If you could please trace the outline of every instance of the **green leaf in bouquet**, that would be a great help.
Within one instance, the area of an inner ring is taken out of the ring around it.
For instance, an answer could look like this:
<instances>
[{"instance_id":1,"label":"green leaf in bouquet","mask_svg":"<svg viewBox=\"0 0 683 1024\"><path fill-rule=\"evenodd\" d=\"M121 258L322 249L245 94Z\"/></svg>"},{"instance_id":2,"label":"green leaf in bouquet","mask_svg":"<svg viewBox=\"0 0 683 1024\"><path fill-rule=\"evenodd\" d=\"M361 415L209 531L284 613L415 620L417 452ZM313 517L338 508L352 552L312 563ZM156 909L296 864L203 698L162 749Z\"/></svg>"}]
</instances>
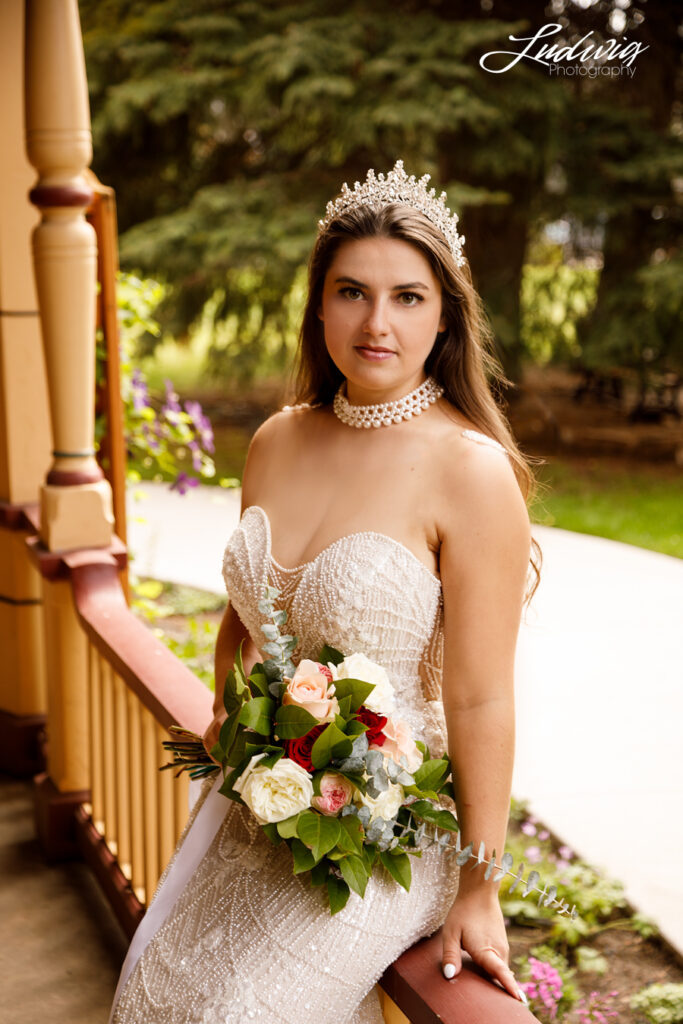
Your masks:
<instances>
[{"instance_id":1,"label":"green leaf in bouquet","mask_svg":"<svg viewBox=\"0 0 683 1024\"><path fill-rule=\"evenodd\" d=\"M270 658L262 663L263 670L269 682L269 683L276 682L281 683L282 679L280 661L273 658Z\"/></svg>"},{"instance_id":2,"label":"green leaf in bouquet","mask_svg":"<svg viewBox=\"0 0 683 1024\"><path fill-rule=\"evenodd\" d=\"M339 878L334 874L329 874L326 881L331 916L343 910L348 900L350 893L350 888L344 880Z\"/></svg>"},{"instance_id":3,"label":"green leaf in bouquet","mask_svg":"<svg viewBox=\"0 0 683 1024\"><path fill-rule=\"evenodd\" d=\"M350 855L339 862L339 868L345 881L350 888L363 898L369 877L366 866L360 856Z\"/></svg>"},{"instance_id":4,"label":"green leaf in bouquet","mask_svg":"<svg viewBox=\"0 0 683 1024\"><path fill-rule=\"evenodd\" d=\"M271 768L283 757L285 752L283 748L276 748L269 747L265 748L262 748L267 750L266 756L260 761L260 765L267 768Z\"/></svg>"},{"instance_id":5,"label":"green leaf in bouquet","mask_svg":"<svg viewBox=\"0 0 683 1024\"><path fill-rule=\"evenodd\" d=\"M314 887L318 887L325 884L329 873L329 865L325 857L311 869L311 885Z\"/></svg>"},{"instance_id":6,"label":"green leaf in bouquet","mask_svg":"<svg viewBox=\"0 0 683 1024\"><path fill-rule=\"evenodd\" d=\"M335 681L335 694L339 701L348 695L352 697L351 704L351 708L354 712L358 711L365 700L375 687L373 684L357 679L349 678Z\"/></svg>"},{"instance_id":7,"label":"green leaf in bouquet","mask_svg":"<svg viewBox=\"0 0 683 1024\"><path fill-rule=\"evenodd\" d=\"M362 773L362 761L361 764L361 770L357 771L348 771L338 766L347 763L353 760L355 764L355 759L346 759L340 762L334 761L330 764L330 768L348 780L362 793L367 792L367 782Z\"/></svg>"},{"instance_id":8,"label":"green leaf in bouquet","mask_svg":"<svg viewBox=\"0 0 683 1024\"><path fill-rule=\"evenodd\" d=\"M381 852L379 855L381 862L397 883L403 887L408 892L411 884L411 866L409 856L403 851L392 850L392 851Z\"/></svg>"},{"instance_id":9,"label":"green leaf in bouquet","mask_svg":"<svg viewBox=\"0 0 683 1024\"><path fill-rule=\"evenodd\" d=\"M409 809L415 818L429 822L446 831L453 832L459 831L459 826L456 818L450 811L437 807L428 800L419 800L409 804Z\"/></svg>"},{"instance_id":10,"label":"green leaf in bouquet","mask_svg":"<svg viewBox=\"0 0 683 1024\"><path fill-rule=\"evenodd\" d=\"M311 870L315 864L315 859L311 850L298 839L293 837L290 846L293 856L294 866L293 871L295 875Z\"/></svg>"},{"instance_id":11,"label":"green leaf in bouquet","mask_svg":"<svg viewBox=\"0 0 683 1024\"><path fill-rule=\"evenodd\" d=\"M338 819L340 826L340 836L338 841L338 845L341 851L361 854L363 843L363 829L357 816L352 815L348 815Z\"/></svg>"},{"instance_id":12,"label":"green leaf in bouquet","mask_svg":"<svg viewBox=\"0 0 683 1024\"><path fill-rule=\"evenodd\" d=\"M444 795L450 798L455 801L455 794L453 784L451 781L447 781L441 785L438 790L438 794Z\"/></svg>"},{"instance_id":13,"label":"green leaf in bouquet","mask_svg":"<svg viewBox=\"0 0 683 1024\"><path fill-rule=\"evenodd\" d=\"M418 749L419 749L423 756L423 761L430 760L430 754L429 749L426 744L422 741L416 739L416 745Z\"/></svg>"},{"instance_id":14,"label":"green leaf in bouquet","mask_svg":"<svg viewBox=\"0 0 683 1024\"><path fill-rule=\"evenodd\" d=\"M379 857L379 852L377 848L366 843L363 844L361 855L369 874L370 874Z\"/></svg>"},{"instance_id":15,"label":"green leaf in bouquet","mask_svg":"<svg viewBox=\"0 0 683 1024\"><path fill-rule=\"evenodd\" d=\"M297 814L277 823L276 826L278 833L283 839L292 839L297 837L297 826L299 817L301 812L297 813Z\"/></svg>"},{"instance_id":16,"label":"green leaf in bouquet","mask_svg":"<svg viewBox=\"0 0 683 1024\"><path fill-rule=\"evenodd\" d=\"M242 706L239 717L239 723L245 727L267 737L271 734L272 722L272 715L276 704L270 697L260 696L251 699Z\"/></svg>"},{"instance_id":17,"label":"green leaf in bouquet","mask_svg":"<svg viewBox=\"0 0 683 1024\"><path fill-rule=\"evenodd\" d=\"M346 721L352 713L351 709L352 699L351 695L349 694L338 701L339 705L339 714L337 718L341 717L344 721L344 725L346 725Z\"/></svg>"},{"instance_id":18,"label":"green leaf in bouquet","mask_svg":"<svg viewBox=\"0 0 683 1024\"><path fill-rule=\"evenodd\" d=\"M277 846L281 844L283 840L277 829L277 825L273 823L269 823L262 826L263 831L271 843L275 846Z\"/></svg>"},{"instance_id":19,"label":"green leaf in bouquet","mask_svg":"<svg viewBox=\"0 0 683 1024\"><path fill-rule=\"evenodd\" d=\"M413 774L415 781L414 788L423 794L427 790L435 792L438 791L439 786L444 782L450 767L448 760L444 759L433 759L423 763ZM412 787L410 787L408 792L412 792Z\"/></svg>"},{"instance_id":20,"label":"green leaf in bouquet","mask_svg":"<svg viewBox=\"0 0 683 1024\"><path fill-rule=\"evenodd\" d=\"M327 817L310 810L301 812L297 824L297 833L301 841L311 850L313 857L316 862L337 845L341 832L341 827L337 818Z\"/></svg>"},{"instance_id":21,"label":"green leaf in bouquet","mask_svg":"<svg viewBox=\"0 0 683 1024\"><path fill-rule=\"evenodd\" d=\"M219 790L219 793L237 802L244 804L240 794L233 789L233 785L243 773L250 761L250 756L247 757L226 776Z\"/></svg>"},{"instance_id":22,"label":"green leaf in bouquet","mask_svg":"<svg viewBox=\"0 0 683 1024\"><path fill-rule=\"evenodd\" d=\"M236 691L238 696L247 688L246 675L243 663L242 650L244 642L244 638L239 645L235 657L234 669L236 684Z\"/></svg>"},{"instance_id":23,"label":"green leaf in bouquet","mask_svg":"<svg viewBox=\"0 0 683 1024\"><path fill-rule=\"evenodd\" d=\"M325 666L330 662L336 666L344 660L344 655L336 649L328 645L324 645L320 652L317 661Z\"/></svg>"},{"instance_id":24,"label":"green leaf in bouquet","mask_svg":"<svg viewBox=\"0 0 683 1024\"><path fill-rule=\"evenodd\" d=\"M268 681L265 673L252 670L252 671L248 678L249 687L253 697L261 696L268 697L269 695Z\"/></svg>"},{"instance_id":25,"label":"green leaf in bouquet","mask_svg":"<svg viewBox=\"0 0 683 1024\"><path fill-rule=\"evenodd\" d=\"M230 713L221 727L219 735L219 743L224 753L224 756L229 758L236 738L239 723L240 705Z\"/></svg>"},{"instance_id":26,"label":"green leaf in bouquet","mask_svg":"<svg viewBox=\"0 0 683 1024\"><path fill-rule=\"evenodd\" d=\"M226 762L230 767L235 767L243 760L247 753L247 735L244 731L238 732L235 737L230 750L223 756Z\"/></svg>"},{"instance_id":27,"label":"green leaf in bouquet","mask_svg":"<svg viewBox=\"0 0 683 1024\"><path fill-rule=\"evenodd\" d=\"M231 670L227 673L223 693L223 704L228 715L240 708L247 698L248 691L244 688L238 690L238 684L235 670Z\"/></svg>"},{"instance_id":28,"label":"green leaf in bouquet","mask_svg":"<svg viewBox=\"0 0 683 1024\"><path fill-rule=\"evenodd\" d=\"M210 754L211 757L218 762L221 763L226 755L226 753L218 740L211 749Z\"/></svg>"},{"instance_id":29,"label":"green leaf in bouquet","mask_svg":"<svg viewBox=\"0 0 683 1024\"><path fill-rule=\"evenodd\" d=\"M277 737L284 740L300 738L308 733L320 722L306 710L296 705L285 705L278 708L275 717Z\"/></svg>"},{"instance_id":30,"label":"green leaf in bouquet","mask_svg":"<svg viewBox=\"0 0 683 1024\"><path fill-rule=\"evenodd\" d=\"M361 722L357 719L353 718L347 724L345 731L348 736L359 736L367 732L368 726ZM345 700L349 699L348 697L343 699Z\"/></svg>"},{"instance_id":31,"label":"green leaf in bouquet","mask_svg":"<svg viewBox=\"0 0 683 1024\"><path fill-rule=\"evenodd\" d=\"M330 722L314 742L311 753L311 759L315 767L319 769L325 767L333 757L342 758L352 753L352 741L339 728L334 722Z\"/></svg>"}]
</instances>

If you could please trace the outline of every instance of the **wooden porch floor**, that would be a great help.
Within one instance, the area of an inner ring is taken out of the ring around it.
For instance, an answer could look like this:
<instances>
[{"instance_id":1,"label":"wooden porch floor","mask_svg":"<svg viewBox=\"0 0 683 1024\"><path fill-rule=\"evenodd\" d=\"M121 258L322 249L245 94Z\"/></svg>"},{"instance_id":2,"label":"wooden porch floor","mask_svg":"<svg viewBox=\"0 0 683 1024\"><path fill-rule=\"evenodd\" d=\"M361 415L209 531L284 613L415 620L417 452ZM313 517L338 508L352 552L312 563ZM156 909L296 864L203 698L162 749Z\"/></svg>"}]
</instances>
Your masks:
<instances>
[{"instance_id":1,"label":"wooden porch floor","mask_svg":"<svg viewBox=\"0 0 683 1024\"><path fill-rule=\"evenodd\" d=\"M39 1020L55 1024L106 1024L121 964L128 944L113 914L85 863L46 864L37 842L33 822L32 783L0 775L0 1019L7 1024L36 1024Z\"/></svg>"}]
</instances>

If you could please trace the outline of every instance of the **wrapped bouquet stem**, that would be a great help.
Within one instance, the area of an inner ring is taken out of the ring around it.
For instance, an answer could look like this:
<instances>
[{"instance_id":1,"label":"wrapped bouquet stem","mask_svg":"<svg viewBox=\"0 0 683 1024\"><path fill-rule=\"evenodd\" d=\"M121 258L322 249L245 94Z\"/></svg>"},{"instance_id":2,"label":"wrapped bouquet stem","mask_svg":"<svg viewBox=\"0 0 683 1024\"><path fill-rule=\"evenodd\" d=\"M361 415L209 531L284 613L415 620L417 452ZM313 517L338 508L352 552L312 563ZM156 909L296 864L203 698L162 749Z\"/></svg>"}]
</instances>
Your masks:
<instances>
[{"instance_id":1,"label":"wrapped bouquet stem","mask_svg":"<svg viewBox=\"0 0 683 1024\"><path fill-rule=\"evenodd\" d=\"M267 585L258 609L268 618L262 650L269 657L246 674L240 648L226 680L223 697L227 717L209 757L198 735L174 728L177 738L163 744L173 755L173 762L162 767L188 772L195 779L222 772L221 794L248 807L272 843L289 847L295 874L309 873L311 884L325 890L332 915L343 909L352 891L363 897L372 872L384 868L397 884L408 890L411 883L411 859L433 845L445 856L454 856L459 866L486 864L485 878L497 883L507 873L515 876L511 890L522 884L522 894L539 893L539 902L576 917L576 910L557 897L557 886L539 888L539 873L533 870L524 882L524 864L515 871L511 854L504 853L498 864L495 850L487 861L483 842L475 853L473 845L461 846L457 817L444 805L453 794L449 756L434 756L396 713L395 694L386 670L360 653L346 654L324 645L316 660L302 659L296 667L291 659L298 638L282 632L288 614L274 606L280 591Z\"/></svg>"}]
</instances>

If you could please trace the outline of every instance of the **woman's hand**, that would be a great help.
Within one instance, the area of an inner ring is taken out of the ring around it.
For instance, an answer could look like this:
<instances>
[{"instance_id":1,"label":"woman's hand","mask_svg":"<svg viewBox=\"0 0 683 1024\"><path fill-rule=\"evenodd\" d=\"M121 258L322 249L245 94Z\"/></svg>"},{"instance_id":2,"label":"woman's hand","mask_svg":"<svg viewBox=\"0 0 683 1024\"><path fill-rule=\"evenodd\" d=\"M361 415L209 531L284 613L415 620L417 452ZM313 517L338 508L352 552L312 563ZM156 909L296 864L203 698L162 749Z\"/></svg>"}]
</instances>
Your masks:
<instances>
[{"instance_id":1,"label":"woman's hand","mask_svg":"<svg viewBox=\"0 0 683 1024\"><path fill-rule=\"evenodd\" d=\"M459 892L447 917L442 930L443 942L442 969L446 979L455 978L460 973L462 962L462 950L467 951L472 959L498 981L510 994L524 1003L528 1002L508 965L509 948L502 914L496 890L473 889L469 892Z\"/></svg>"},{"instance_id":2,"label":"woman's hand","mask_svg":"<svg viewBox=\"0 0 683 1024\"><path fill-rule=\"evenodd\" d=\"M202 740L207 753L211 756L211 750L219 738L220 730L227 717L227 713L224 708L216 712L211 722L203 735Z\"/></svg>"}]
</instances>

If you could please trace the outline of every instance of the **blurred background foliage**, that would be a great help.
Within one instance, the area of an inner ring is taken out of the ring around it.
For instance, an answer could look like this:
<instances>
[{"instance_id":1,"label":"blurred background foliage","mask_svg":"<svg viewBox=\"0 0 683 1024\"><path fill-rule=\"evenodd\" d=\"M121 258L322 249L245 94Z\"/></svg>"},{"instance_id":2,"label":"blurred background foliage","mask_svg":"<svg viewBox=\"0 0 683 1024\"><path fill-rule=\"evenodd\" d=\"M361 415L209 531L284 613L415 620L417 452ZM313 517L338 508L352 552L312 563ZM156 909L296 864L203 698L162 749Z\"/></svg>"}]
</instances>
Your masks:
<instances>
[{"instance_id":1,"label":"blurred background foliage","mask_svg":"<svg viewBox=\"0 0 683 1024\"><path fill-rule=\"evenodd\" d=\"M430 172L460 215L467 255L493 325L500 359L512 381L519 381L526 363L562 362L600 372L625 367L640 381L642 401L667 375L683 373L681 216L680 8L662 0L480 0L480 4L456 0L352 2L269 0L80 0L93 119L95 172L117 190L122 267L163 281L162 335L143 334L139 350L150 353L169 331L181 342L201 334L204 373L243 384L283 370L291 360L305 284L305 264L324 205L345 180L363 179L369 166L386 171L400 155L412 174ZM550 20L563 26L552 42L627 36L649 47L635 60L633 77L558 77L525 60L503 74L486 73L478 64L482 53L511 47L508 35L529 36Z\"/></svg>"}]
</instances>

